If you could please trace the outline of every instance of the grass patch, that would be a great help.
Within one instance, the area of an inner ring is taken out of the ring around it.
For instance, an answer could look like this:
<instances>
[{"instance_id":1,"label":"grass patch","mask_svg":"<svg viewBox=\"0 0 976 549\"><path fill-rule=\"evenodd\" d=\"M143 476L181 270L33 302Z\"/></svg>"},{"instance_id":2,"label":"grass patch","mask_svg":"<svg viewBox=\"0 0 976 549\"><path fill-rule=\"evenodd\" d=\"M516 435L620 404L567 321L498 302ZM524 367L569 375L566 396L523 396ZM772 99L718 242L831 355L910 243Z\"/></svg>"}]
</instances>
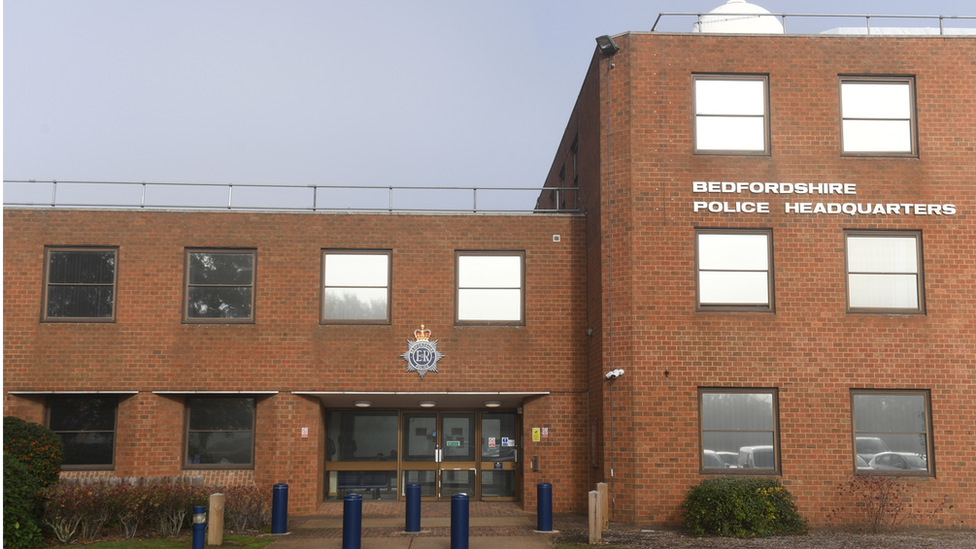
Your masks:
<instances>
[{"instance_id":1,"label":"grass patch","mask_svg":"<svg viewBox=\"0 0 976 549\"><path fill-rule=\"evenodd\" d=\"M192 546L192 537L181 538L114 541L93 543L80 546L86 549L186 549ZM269 537L259 537L236 535L224 536L222 547L226 547L242 549L260 549L273 542L277 538Z\"/></svg>"}]
</instances>

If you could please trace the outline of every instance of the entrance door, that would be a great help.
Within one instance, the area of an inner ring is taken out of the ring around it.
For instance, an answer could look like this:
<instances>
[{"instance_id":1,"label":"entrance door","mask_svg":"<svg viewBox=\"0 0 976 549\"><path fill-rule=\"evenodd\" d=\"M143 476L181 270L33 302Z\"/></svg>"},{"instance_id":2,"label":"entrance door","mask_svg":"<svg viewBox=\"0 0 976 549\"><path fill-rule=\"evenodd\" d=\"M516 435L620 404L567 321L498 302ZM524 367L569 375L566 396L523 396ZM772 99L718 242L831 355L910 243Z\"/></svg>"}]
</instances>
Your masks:
<instances>
[{"instance_id":1,"label":"entrance door","mask_svg":"<svg viewBox=\"0 0 976 549\"><path fill-rule=\"evenodd\" d=\"M476 492L478 473L477 462L479 442L476 437L475 413L403 413L401 465L403 485L413 482L420 483L422 499L429 500L449 499L454 493L466 493L474 500L477 496Z\"/></svg>"}]
</instances>

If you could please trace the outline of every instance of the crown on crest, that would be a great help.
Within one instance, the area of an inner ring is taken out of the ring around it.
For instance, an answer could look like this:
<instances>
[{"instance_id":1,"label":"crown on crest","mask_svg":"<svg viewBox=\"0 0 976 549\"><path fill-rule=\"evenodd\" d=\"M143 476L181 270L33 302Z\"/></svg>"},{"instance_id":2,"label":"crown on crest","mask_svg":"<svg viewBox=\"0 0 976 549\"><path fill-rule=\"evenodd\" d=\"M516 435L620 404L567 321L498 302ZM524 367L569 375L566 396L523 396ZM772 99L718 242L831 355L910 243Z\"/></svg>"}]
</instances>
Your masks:
<instances>
[{"instance_id":1,"label":"crown on crest","mask_svg":"<svg viewBox=\"0 0 976 549\"><path fill-rule=\"evenodd\" d=\"M417 341L429 341L431 334L431 330L425 329L425 325L422 324L420 329L414 331L414 334Z\"/></svg>"}]
</instances>

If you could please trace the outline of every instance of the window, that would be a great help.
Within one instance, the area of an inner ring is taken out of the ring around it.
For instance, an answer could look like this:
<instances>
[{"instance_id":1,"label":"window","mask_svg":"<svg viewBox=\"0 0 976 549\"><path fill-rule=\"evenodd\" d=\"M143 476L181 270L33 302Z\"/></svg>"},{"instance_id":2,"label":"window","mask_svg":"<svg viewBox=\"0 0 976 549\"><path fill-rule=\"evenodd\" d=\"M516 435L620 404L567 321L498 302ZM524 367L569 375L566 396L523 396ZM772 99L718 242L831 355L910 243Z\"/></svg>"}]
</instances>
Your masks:
<instances>
[{"instance_id":1,"label":"window","mask_svg":"<svg viewBox=\"0 0 976 549\"><path fill-rule=\"evenodd\" d=\"M865 77L840 77L841 140L843 154L876 156L884 155L917 156L914 111L914 79L906 77L897 78Z\"/></svg>"},{"instance_id":2,"label":"window","mask_svg":"<svg viewBox=\"0 0 976 549\"><path fill-rule=\"evenodd\" d=\"M187 399L187 423L186 466L190 468L224 467L233 468L249 467L253 465L255 398L205 397L193 397Z\"/></svg>"},{"instance_id":3,"label":"window","mask_svg":"<svg viewBox=\"0 0 976 549\"><path fill-rule=\"evenodd\" d=\"M856 471L862 473L934 475L934 465L932 455L929 391L851 390L854 431L854 459Z\"/></svg>"},{"instance_id":4,"label":"window","mask_svg":"<svg viewBox=\"0 0 976 549\"><path fill-rule=\"evenodd\" d=\"M769 138L768 97L767 91L768 77L763 75L749 76L723 75L695 75L693 79L693 99L695 116L694 131L694 152L712 154L766 154L770 153Z\"/></svg>"},{"instance_id":5,"label":"window","mask_svg":"<svg viewBox=\"0 0 976 549\"><path fill-rule=\"evenodd\" d=\"M699 400L701 431L701 472L720 473L776 474L780 473L778 438L778 410L777 391L772 389L699 388Z\"/></svg>"},{"instance_id":6,"label":"window","mask_svg":"<svg viewBox=\"0 0 976 549\"><path fill-rule=\"evenodd\" d=\"M47 321L115 321L115 308L117 249L80 249L48 248L46 256L46 286L44 296L43 318Z\"/></svg>"},{"instance_id":7,"label":"window","mask_svg":"<svg viewBox=\"0 0 976 549\"><path fill-rule=\"evenodd\" d=\"M388 324L390 320L390 297L391 259L392 251L323 251L323 266L322 323Z\"/></svg>"},{"instance_id":8,"label":"window","mask_svg":"<svg viewBox=\"0 0 976 549\"><path fill-rule=\"evenodd\" d=\"M703 229L696 231L697 258L697 310L756 311L773 311L772 230L719 230Z\"/></svg>"},{"instance_id":9,"label":"window","mask_svg":"<svg viewBox=\"0 0 976 549\"><path fill-rule=\"evenodd\" d=\"M924 313L924 298L921 262L921 232L882 232L848 231L845 235L847 272L848 312Z\"/></svg>"},{"instance_id":10,"label":"window","mask_svg":"<svg viewBox=\"0 0 976 549\"><path fill-rule=\"evenodd\" d=\"M524 252L457 252L456 257L457 288L456 301L456 324L466 324L524 325L524 273L523 269Z\"/></svg>"},{"instance_id":11,"label":"window","mask_svg":"<svg viewBox=\"0 0 976 549\"><path fill-rule=\"evenodd\" d=\"M64 449L62 464L64 469L111 469L114 464L114 447L118 398L114 396L107 397L71 395L73 396L53 396L48 398L48 427L62 438Z\"/></svg>"},{"instance_id":12,"label":"window","mask_svg":"<svg viewBox=\"0 0 976 549\"><path fill-rule=\"evenodd\" d=\"M186 299L185 320L191 322L253 322L254 277L255 251L237 250L188 250L186 268Z\"/></svg>"}]
</instances>

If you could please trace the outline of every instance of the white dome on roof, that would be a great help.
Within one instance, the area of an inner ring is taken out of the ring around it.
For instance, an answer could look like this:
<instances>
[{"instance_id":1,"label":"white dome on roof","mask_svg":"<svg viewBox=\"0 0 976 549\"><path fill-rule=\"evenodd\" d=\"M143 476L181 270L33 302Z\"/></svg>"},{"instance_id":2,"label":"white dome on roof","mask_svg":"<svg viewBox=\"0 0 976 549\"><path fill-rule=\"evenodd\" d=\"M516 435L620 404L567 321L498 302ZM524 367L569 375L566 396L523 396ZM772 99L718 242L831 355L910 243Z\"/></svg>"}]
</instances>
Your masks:
<instances>
[{"instance_id":1,"label":"white dome on roof","mask_svg":"<svg viewBox=\"0 0 976 549\"><path fill-rule=\"evenodd\" d=\"M710 33L757 34L784 34L784 27L777 17L756 15L770 13L768 10L742 0L729 0L726 4L715 8L693 25L693 32Z\"/></svg>"}]
</instances>

